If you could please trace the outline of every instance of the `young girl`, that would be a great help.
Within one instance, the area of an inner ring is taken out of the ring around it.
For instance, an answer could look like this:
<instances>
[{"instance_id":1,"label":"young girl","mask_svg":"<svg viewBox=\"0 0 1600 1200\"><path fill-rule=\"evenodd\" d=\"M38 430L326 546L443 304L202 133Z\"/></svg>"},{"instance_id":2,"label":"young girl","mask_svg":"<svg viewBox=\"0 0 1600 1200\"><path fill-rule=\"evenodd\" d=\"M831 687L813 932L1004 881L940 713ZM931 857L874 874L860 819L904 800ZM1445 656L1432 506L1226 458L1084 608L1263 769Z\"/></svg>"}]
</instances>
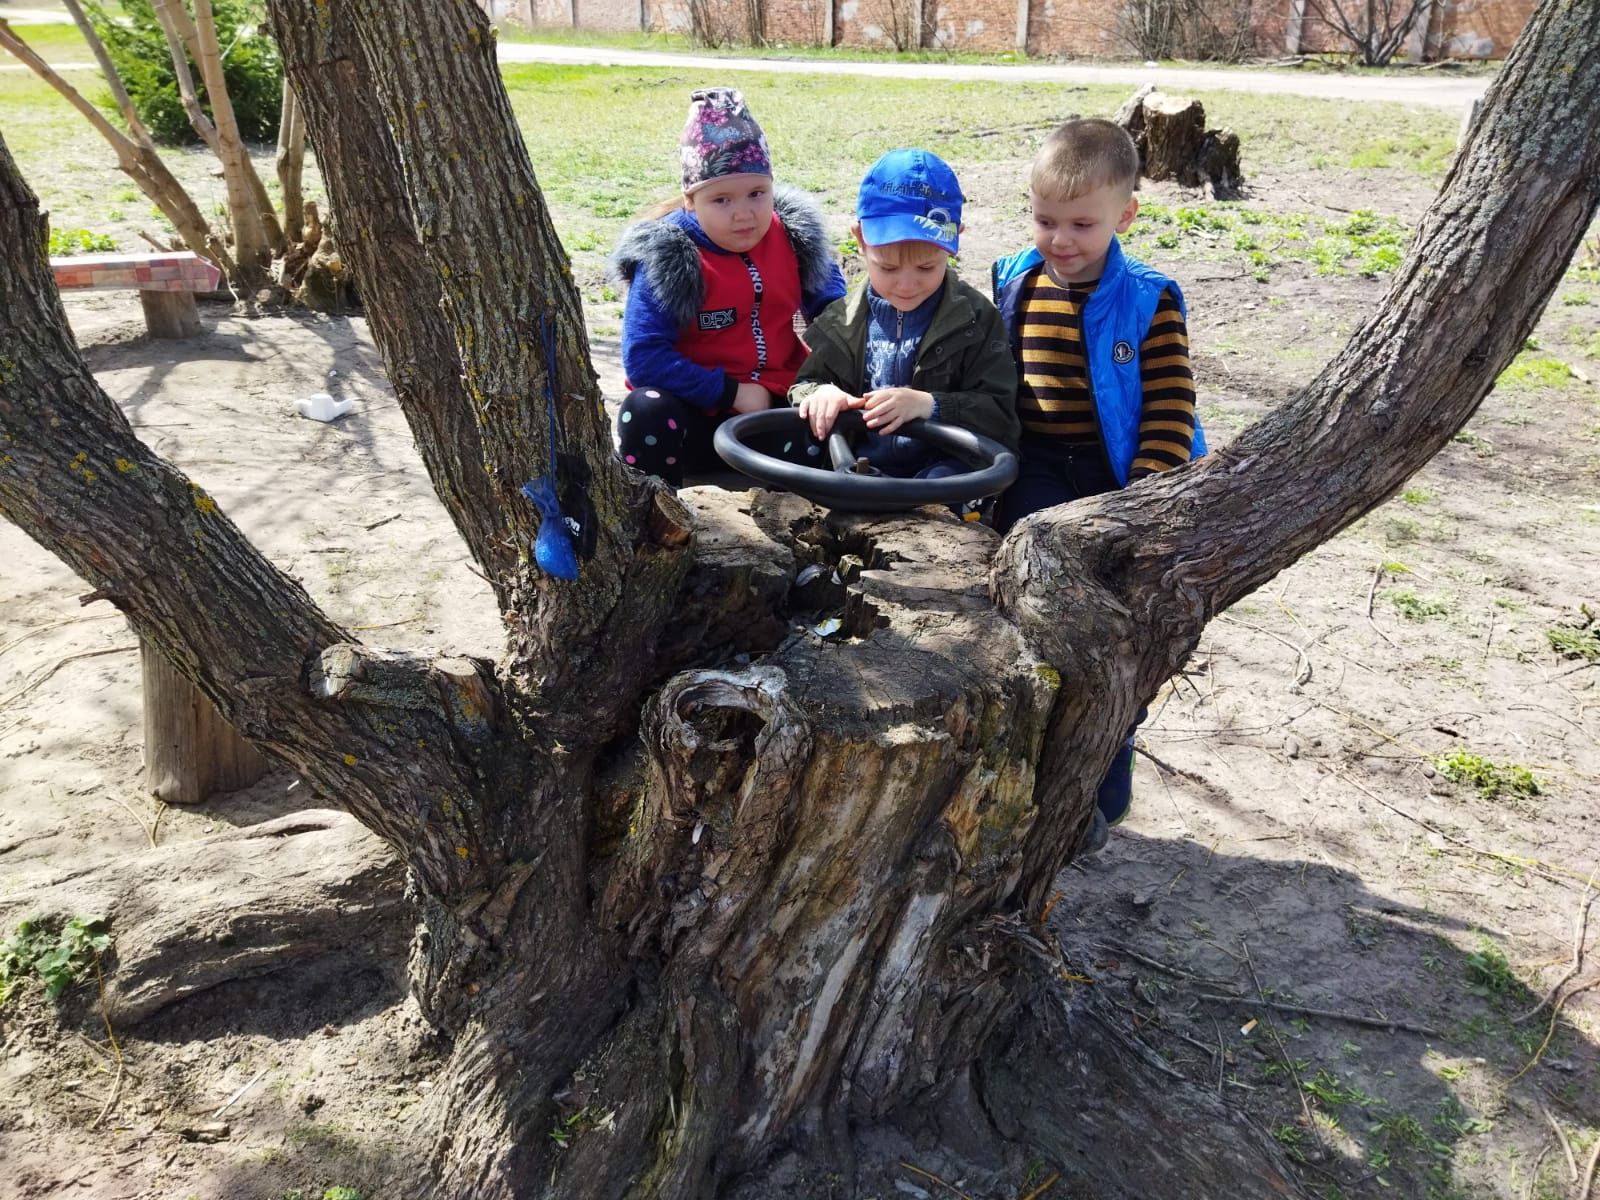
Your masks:
<instances>
[{"instance_id":1,"label":"young girl","mask_svg":"<svg viewBox=\"0 0 1600 1200\"><path fill-rule=\"evenodd\" d=\"M815 202L795 189L774 187L767 141L738 90L718 88L694 92L680 146L683 197L665 213L629 228L612 257L612 270L628 287L622 334L622 360L630 390L619 415L620 453L627 463L679 486L685 473L719 465L711 443L716 427L731 415L763 409L784 398L807 352L794 327L797 312L810 319L846 291Z\"/></svg>"}]
</instances>

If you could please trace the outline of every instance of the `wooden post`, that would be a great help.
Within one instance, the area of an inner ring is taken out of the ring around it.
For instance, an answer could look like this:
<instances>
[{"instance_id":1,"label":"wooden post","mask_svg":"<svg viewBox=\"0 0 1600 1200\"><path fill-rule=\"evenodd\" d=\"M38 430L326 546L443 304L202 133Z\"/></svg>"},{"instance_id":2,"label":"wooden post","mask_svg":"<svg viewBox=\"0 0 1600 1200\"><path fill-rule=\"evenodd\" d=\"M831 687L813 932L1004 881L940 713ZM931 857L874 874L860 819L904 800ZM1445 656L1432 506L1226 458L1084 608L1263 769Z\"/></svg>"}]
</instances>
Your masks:
<instances>
[{"instance_id":1,"label":"wooden post","mask_svg":"<svg viewBox=\"0 0 1600 1200\"><path fill-rule=\"evenodd\" d=\"M171 292L140 289L139 293L148 332L152 338L186 338L200 333L202 328L194 293L186 291Z\"/></svg>"},{"instance_id":2,"label":"wooden post","mask_svg":"<svg viewBox=\"0 0 1600 1200\"><path fill-rule=\"evenodd\" d=\"M1027 56L1029 48L1029 29L1031 10L1030 0L1017 0L1017 22L1015 44L1015 49L1019 55Z\"/></svg>"},{"instance_id":3,"label":"wooden post","mask_svg":"<svg viewBox=\"0 0 1600 1200\"><path fill-rule=\"evenodd\" d=\"M822 0L823 12L823 27L822 44L832 48L836 43L835 0Z\"/></svg>"},{"instance_id":4,"label":"wooden post","mask_svg":"<svg viewBox=\"0 0 1600 1200\"><path fill-rule=\"evenodd\" d=\"M148 642L140 638L147 789L165 803L182 805L199 804L211 795L250 786L266 772L266 759L221 718L210 701Z\"/></svg>"}]
</instances>

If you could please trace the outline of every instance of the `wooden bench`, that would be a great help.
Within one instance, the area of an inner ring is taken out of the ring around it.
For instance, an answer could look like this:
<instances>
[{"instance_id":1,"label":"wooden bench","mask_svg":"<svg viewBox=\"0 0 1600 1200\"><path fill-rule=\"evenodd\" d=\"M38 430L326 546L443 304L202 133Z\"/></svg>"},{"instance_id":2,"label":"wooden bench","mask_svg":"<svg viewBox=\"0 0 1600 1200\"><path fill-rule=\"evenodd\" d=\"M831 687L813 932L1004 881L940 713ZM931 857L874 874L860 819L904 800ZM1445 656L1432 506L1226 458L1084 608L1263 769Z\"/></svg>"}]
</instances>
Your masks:
<instances>
[{"instance_id":1,"label":"wooden bench","mask_svg":"<svg viewBox=\"0 0 1600 1200\"><path fill-rule=\"evenodd\" d=\"M189 251L166 253L141 253L102 255L80 255L50 259L55 281L60 290L138 290L149 335L158 338L181 338L196 335L202 330L194 294L218 290L222 274L214 264Z\"/></svg>"}]
</instances>

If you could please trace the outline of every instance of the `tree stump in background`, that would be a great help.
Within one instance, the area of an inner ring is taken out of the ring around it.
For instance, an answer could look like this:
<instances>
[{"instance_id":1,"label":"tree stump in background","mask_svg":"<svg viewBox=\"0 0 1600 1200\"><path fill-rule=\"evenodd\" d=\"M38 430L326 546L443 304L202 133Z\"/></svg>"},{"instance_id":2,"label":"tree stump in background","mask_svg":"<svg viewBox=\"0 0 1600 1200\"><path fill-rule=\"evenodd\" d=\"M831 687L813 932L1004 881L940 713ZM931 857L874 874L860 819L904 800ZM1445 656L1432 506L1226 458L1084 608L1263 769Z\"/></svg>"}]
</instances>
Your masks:
<instances>
[{"instance_id":1,"label":"tree stump in background","mask_svg":"<svg viewBox=\"0 0 1600 1200\"><path fill-rule=\"evenodd\" d=\"M144 750L148 790L167 804L187 805L200 803L211 795L250 786L266 772L265 759L220 716L209 699L171 665L148 640L140 639L145 738Z\"/></svg>"},{"instance_id":2,"label":"tree stump in background","mask_svg":"<svg viewBox=\"0 0 1600 1200\"><path fill-rule=\"evenodd\" d=\"M1170 96L1147 85L1134 94L1119 110L1114 120L1130 134L1140 151L1142 174L1153 181L1172 179L1186 187L1210 187L1215 197L1225 199L1238 195L1243 179L1239 164L1240 139L1228 129L1207 130L1204 106L1193 98Z\"/></svg>"}]
</instances>

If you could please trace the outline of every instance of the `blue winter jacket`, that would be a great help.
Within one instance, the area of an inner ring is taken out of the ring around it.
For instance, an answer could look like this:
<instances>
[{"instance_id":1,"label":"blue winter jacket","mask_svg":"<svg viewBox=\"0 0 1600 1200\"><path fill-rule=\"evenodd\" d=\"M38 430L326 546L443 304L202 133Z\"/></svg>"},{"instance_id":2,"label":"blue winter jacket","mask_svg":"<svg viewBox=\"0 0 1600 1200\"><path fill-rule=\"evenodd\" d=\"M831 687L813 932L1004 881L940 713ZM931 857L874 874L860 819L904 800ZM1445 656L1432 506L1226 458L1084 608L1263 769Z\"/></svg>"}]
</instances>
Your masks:
<instances>
[{"instance_id":1,"label":"blue winter jacket","mask_svg":"<svg viewBox=\"0 0 1600 1200\"><path fill-rule=\"evenodd\" d=\"M623 317L621 344L624 372L635 385L646 383L706 409L731 404L737 387L721 368L701 367L676 349L680 327L693 320L705 288L699 255L701 248L723 255L731 254L713 245L692 213L678 208L658 220L641 222L627 230L608 264L611 276L628 287ZM796 188L780 185L774 189L775 210L788 233L799 264L804 319L808 322L847 290L818 204Z\"/></svg>"},{"instance_id":2,"label":"blue winter jacket","mask_svg":"<svg viewBox=\"0 0 1600 1200\"><path fill-rule=\"evenodd\" d=\"M1178 284L1153 268L1124 254L1116 237L1112 238L1101 279L1086 303L1082 315L1084 343L1093 405L1111 470L1120 486L1126 486L1139 446L1139 429L1143 398L1139 351L1164 289L1171 288L1181 311L1187 312ZM1033 247L995 262L992 273L993 298L1005 324L1020 371L1021 361L1018 309L1029 272L1044 262L1041 253ZM1190 459L1206 454L1206 443L1197 414Z\"/></svg>"}]
</instances>

